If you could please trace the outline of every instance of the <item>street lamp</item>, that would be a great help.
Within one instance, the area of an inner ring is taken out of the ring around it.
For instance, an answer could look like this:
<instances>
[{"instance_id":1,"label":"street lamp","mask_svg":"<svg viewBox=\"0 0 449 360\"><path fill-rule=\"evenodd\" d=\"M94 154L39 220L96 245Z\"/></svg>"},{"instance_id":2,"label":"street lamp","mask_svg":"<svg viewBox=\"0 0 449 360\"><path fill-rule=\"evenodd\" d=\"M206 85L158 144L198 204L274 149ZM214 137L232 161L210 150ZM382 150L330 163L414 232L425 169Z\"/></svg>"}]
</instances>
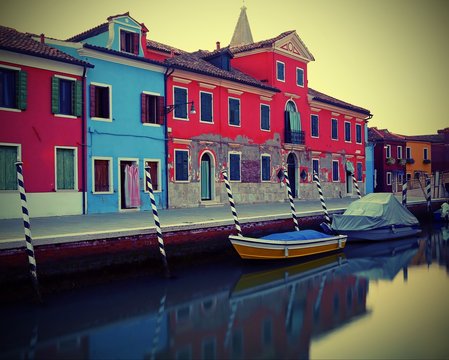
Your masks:
<instances>
[{"instance_id":1,"label":"street lamp","mask_svg":"<svg viewBox=\"0 0 449 360\"><path fill-rule=\"evenodd\" d=\"M167 114L173 111L176 107L190 104L190 114L196 114L196 111L194 105L194 101L188 101L190 102L182 103L178 103L171 105L167 105L165 109L166 114Z\"/></svg>"}]
</instances>

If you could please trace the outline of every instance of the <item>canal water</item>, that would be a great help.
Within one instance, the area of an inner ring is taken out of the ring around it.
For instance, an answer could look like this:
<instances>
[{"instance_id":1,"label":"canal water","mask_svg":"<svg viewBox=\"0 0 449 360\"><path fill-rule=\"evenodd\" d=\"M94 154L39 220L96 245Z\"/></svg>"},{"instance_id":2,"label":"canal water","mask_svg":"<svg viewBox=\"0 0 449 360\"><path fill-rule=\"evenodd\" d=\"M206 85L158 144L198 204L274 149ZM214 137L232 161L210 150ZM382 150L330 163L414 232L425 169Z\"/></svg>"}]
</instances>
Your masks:
<instances>
[{"instance_id":1,"label":"canal water","mask_svg":"<svg viewBox=\"0 0 449 360\"><path fill-rule=\"evenodd\" d=\"M46 294L43 305L24 299L2 303L0 313L0 358L5 359L290 359L449 359L449 228L439 225L424 227L424 233L416 238L370 244L348 244L343 252L285 263L267 264L242 262L233 251L214 261L175 268L176 275L169 280L155 273L137 273L102 282L96 281L70 289Z\"/></svg>"}]
</instances>

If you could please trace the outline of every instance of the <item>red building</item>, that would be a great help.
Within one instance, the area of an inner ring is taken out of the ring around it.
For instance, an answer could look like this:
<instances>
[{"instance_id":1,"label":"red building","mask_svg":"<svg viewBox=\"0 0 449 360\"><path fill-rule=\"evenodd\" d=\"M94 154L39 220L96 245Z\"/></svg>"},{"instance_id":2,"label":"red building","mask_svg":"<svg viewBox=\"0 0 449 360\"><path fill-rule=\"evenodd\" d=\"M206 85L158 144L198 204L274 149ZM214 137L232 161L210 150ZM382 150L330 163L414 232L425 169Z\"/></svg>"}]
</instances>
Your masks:
<instances>
[{"instance_id":1,"label":"red building","mask_svg":"<svg viewBox=\"0 0 449 360\"><path fill-rule=\"evenodd\" d=\"M78 60L41 42L33 40L30 35L22 33L8 27L0 26L0 77L2 90L0 94L0 121L2 130L0 137L0 218L14 218L21 217L21 206L17 186L15 162L22 161L29 211L32 216L82 214L85 188L84 178L83 147L85 130L82 95L84 90L83 74L87 68L92 67L89 63Z\"/></svg>"}]
</instances>

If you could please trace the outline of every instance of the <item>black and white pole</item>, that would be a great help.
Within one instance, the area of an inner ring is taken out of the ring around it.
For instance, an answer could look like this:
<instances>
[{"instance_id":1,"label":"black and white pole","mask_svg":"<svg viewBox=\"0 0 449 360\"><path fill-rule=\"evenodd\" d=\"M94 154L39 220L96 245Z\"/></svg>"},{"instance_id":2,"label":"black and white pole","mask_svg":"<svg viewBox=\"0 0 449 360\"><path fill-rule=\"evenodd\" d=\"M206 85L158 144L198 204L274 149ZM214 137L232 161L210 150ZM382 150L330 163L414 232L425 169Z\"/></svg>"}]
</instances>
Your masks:
<instances>
[{"instance_id":1,"label":"black and white pole","mask_svg":"<svg viewBox=\"0 0 449 360\"><path fill-rule=\"evenodd\" d=\"M158 241L159 251L161 255L164 267L166 277L170 276L164 242L163 239L161 227L159 219L158 212L154 195L150 171L150 167L146 165L145 170L146 183L149 191L149 193L154 221L156 229L157 237Z\"/></svg>"},{"instance_id":2,"label":"black and white pole","mask_svg":"<svg viewBox=\"0 0 449 360\"><path fill-rule=\"evenodd\" d=\"M229 201L235 225L235 227L237 231L237 235L243 237L242 232L235 205L231 189L230 183L228 179L226 170L224 169L222 172L226 188Z\"/></svg>"},{"instance_id":3,"label":"black and white pole","mask_svg":"<svg viewBox=\"0 0 449 360\"><path fill-rule=\"evenodd\" d=\"M155 333L153 339L152 350L151 355L151 359L154 360L156 356L157 347L159 346L160 338L160 334L163 315L165 310L166 294L165 294L161 297L156 322Z\"/></svg>"},{"instance_id":4,"label":"black and white pole","mask_svg":"<svg viewBox=\"0 0 449 360\"><path fill-rule=\"evenodd\" d=\"M230 303L231 307L231 310L230 315L228 319L228 324L224 342L224 346L225 348L228 346L231 336L234 322L237 310L237 302L232 302Z\"/></svg>"},{"instance_id":5,"label":"black and white pole","mask_svg":"<svg viewBox=\"0 0 449 360\"><path fill-rule=\"evenodd\" d=\"M285 168L283 168L284 176L288 194L292 216L294 224L295 230L298 231L299 231L299 227L297 217L294 203L293 196L289 179L288 174L288 173Z\"/></svg>"},{"instance_id":6,"label":"black and white pole","mask_svg":"<svg viewBox=\"0 0 449 360\"><path fill-rule=\"evenodd\" d=\"M407 207L407 187L408 189L407 181L407 177L404 177L403 183L402 186L402 205L405 207Z\"/></svg>"},{"instance_id":7,"label":"black and white pole","mask_svg":"<svg viewBox=\"0 0 449 360\"><path fill-rule=\"evenodd\" d=\"M32 281L39 300L41 299L38 280L37 275L37 268L35 256L34 247L32 242L31 229L29 214L26 195L24 183L22 162L16 162L17 182L20 195L24 228L26 244L26 250L28 258L30 272Z\"/></svg>"},{"instance_id":8,"label":"black and white pole","mask_svg":"<svg viewBox=\"0 0 449 360\"><path fill-rule=\"evenodd\" d=\"M431 179L428 175L426 178L426 195L427 205L427 209L429 213L432 211L431 202Z\"/></svg>"},{"instance_id":9,"label":"black and white pole","mask_svg":"<svg viewBox=\"0 0 449 360\"><path fill-rule=\"evenodd\" d=\"M357 180L355 176L354 172L351 173L354 186L356 189L357 195L359 199L362 197L361 194L358 184Z\"/></svg>"},{"instance_id":10,"label":"black and white pole","mask_svg":"<svg viewBox=\"0 0 449 360\"><path fill-rule=\"evenodd\" d=\"M313 178L316 183L318 189L320 200L324 213L326 223L330 226L331 224L331 220L329 216L327 208L325 202L319 178L317 173L315 171L313 174Z\"/></svg>"}]
</instances>

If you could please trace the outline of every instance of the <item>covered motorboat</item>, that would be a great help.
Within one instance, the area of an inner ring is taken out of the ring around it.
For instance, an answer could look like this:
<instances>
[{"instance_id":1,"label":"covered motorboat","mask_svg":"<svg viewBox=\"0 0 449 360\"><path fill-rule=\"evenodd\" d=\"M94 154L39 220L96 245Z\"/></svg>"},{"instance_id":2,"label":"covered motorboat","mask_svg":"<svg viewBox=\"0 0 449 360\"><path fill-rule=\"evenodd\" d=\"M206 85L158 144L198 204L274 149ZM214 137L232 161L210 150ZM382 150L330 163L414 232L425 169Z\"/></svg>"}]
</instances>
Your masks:
<instances>
[{"instance_id":1,"label":"covered motorboat","mask_svg":"<svg viewBox=\"0 0 449 360\"><path fill-rule=\"evenodd\" d=\"M348 240L388 240L417 235L421 232L420 226L417 218L390 193L374 193L366 195L362 198L351 203L343 214L338 215L334 215L331 227L334 232L348 236Z\"/></svg>"}]
</instances>

